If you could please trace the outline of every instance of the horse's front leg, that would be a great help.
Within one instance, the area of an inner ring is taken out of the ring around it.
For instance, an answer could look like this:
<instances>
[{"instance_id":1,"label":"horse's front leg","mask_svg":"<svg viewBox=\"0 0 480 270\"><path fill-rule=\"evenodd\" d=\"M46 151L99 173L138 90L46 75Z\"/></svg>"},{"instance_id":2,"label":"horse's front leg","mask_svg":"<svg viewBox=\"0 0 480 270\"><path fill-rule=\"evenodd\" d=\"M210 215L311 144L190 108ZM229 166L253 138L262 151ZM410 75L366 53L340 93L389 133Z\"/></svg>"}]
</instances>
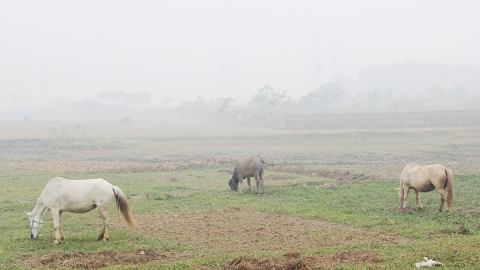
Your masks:
<instances>
[{"instance_id":1,"label":"horse's front leg","mask_svg":"<svg viewBox=\"0 0 480 270\"><path fill-rule=\"evenodd\" d=\"M420 201L419 195L419 191L417 190L415 190L416 198L416 203L417 205L419 210L421 210L423 207Z\"/></svg>"},{"instance_id":2,"label":"horse's front leg","mask_svg":"<svg viewBox=\"0 0 480 270\"><path fill-rule=\"evenodd\" d=\"M399 191L399 195L401 202L401 210L405 210L407 209L408 195L409 191L409 187L400 187Z\"/></svg>"},{"instance_id":3,"label":"horse's front leg","mask_svg":"<svg viewBox=\"0 0 480 270\"><path fill-rule=\"evenodd\" d=\"M54 244L57 244L61 242L62 240L62 228L61 215L59 210L57 210L51 209L51 211L53 219L55 235Z\"/></svg>"},{"instance_id":4,"label":"horse's front leg","mask_svg":"<svg viewBox=\"0 0 480 270\"><path fill-rule=\"evenodd\" d=\"M108 214L107 209L99 209L99 212L103 220L103 225L104 225L103 229L98 238L98 241L107 241L109 238L109 218Z\"/></svg>"}]
</instances>

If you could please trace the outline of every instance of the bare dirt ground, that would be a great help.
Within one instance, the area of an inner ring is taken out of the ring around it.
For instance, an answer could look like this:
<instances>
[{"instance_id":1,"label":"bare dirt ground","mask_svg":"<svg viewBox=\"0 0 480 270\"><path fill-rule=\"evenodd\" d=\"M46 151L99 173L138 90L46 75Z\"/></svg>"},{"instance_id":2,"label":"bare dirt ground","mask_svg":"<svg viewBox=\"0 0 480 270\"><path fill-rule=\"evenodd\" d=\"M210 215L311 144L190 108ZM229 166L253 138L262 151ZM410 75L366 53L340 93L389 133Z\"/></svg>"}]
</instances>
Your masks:
<instances>
[{"instance_id":1,"label":"bare dirt ground","mask_svg":"<svg viewBox=\"0 0 480 270\"><path fill-rule=\"evenodd\" d=\"M167 213L159 215L145 216L138 216L137 219L142 228L141 233L165 240L176 242L184 250L175 256L182 257L201 256L209 254L222 253L238 253L248 255L252 250L273 251L310 250L317 247L323 247L375 243L399 243L404 241L401 236L372 232L358 228L345 226L317 220L310 220L297 217L259 212L255 212L245 208L235 207L214 211L199 211L175 213ZM127 230L123 221L119 217L114 219L115 224Z\"/></svg>"},{"instance_id":2,"label":"bare dirt ground","mask_svg":"<svg viewBox=\"0 0 480 270\"><path fill-rule=\"evenodd\" d=\"M294 133L282 136L253 140L203 140L199 139L154 141L129 147L107 148L95 147L89 148L46 147L30 142L20 142L10 145L4 144L0 149L0 166L44 170L58 172L123 172L164 170L175 171L191 166L225 166L225 170L230 170L238 158L250 154L260 154L269 164L266 169L272 173L265 181L283 178L279 171L333 179L338 182L359 181L370 181L397 178L406 163L415 162L420 164L441 163L461 174L480 174L479 157L480 136L453 137L449 140L427 144L403 144L381 138L378 144L346 143L316 145L307 135L297 140ZM180 251L159 253L152 250L139 250L125 253L112 251L88 254L82 252L46 255L41 257L29 256L21 259L32 268L39 265L48 268L75 268L96 269L107 266L175 261L181 258L186 260L214 254L230 253L243 254L218 269L302 269L329 268L348 263L376 264L380 262L373 252L348 252L317 256L300 255L296 250L304 251L320 247L374 243L400 243L405 240L398 236L371 232L363 229L314 220L257 212L242 208L232 208L217 211L201 211L136 217L142 227L142 233L178 244ZM277 251L288 252L283 256L261 260L249 257L250 250ZM118 218L111 221L120 227L126 227ZM358 137L354 131L345 136ZM369 134L361 133L366 139Z\"/></svg>"},{"instance_id":3,"label":"bare dirt ground","mask_svg":"<svg viewBox=\"0 0 480 270\"><path fill-rule=\"evenodd\" d=\"M24 147L5 150L0 155L0 165L9 167L37 169L58 172L102 172L106 171L117 172L148 171L164 170L173 171L186 167L198 165L207 166L225 165L226 169L232 167L238 158L248 155L252 153L261 155L269 165L267 170L302 173L306 175L349 180L398 178L403 168L407 163L414 162L422 165L440 163L452 169L454 173L465 174L480 174L480 138L475 146L452 149L446 144L437 148L427 147L404 149L395 145L385 146L380 149L338 145L334 147L325 147L300 145L288 146L281 144L270 146L265 150L259 151L260 145L255 144L250 146L243 145L229 146L227 150L221 150L223 146L211 146L207 147L203 144L195 144L185 147L193 150L187 154L181 154L174 146L154 143L144 146L140 146L132 149L92 151L62 150L57 151L43 150L29 150ZM305 163L310 166L301 166Z\"/></svg>"},{"instance_id":4,"label":"bare dirt ground","mask_svg":"<svg viewBox=\"0 0 480 270\"><path fill-rule=\"evenodd\" d=\"M322 269L344 264L375 264L381 262L376 256L374 252L348 252L331 254L320 256L306 256L294 251L308 251L317 247L342 246L349 246L361 244L395 243L405 243L405 239L397 235L373 232L363 229L316 220L310 220L291 216L257 212L245 208L233 207L216 211L199 211L176 213L170 213L148 216L136 216L137 220L141 227L141 233L166 241L176 242L179 247L177 251L159 253L152 250L139 250L132 252L120 252L108 251L96 253L55 253L40 257L30 256L21 258L26 264L32 267L40 265L49 268L70 268L93 269L114 265L131 264L145 264L153 261L162 263L174 261L180 259L186 260L224 254L240 254L240 256L217 269ZM265 259L258 259L249 257L253 250L268 252L286 252L284 256ZM111 220L118 227L128 231L120 217L116 217Z\"/></svg>"},{"instance_id":5,"label":"bare dirt ground","mask_svg":"<svg viewBox=\"0 0 480 270\"><path fill-rule=\"evenodd\" d=\"M148 249L141 249L131 252L125 252L107 251L95 253L73 252L75 253L55 253L46 255L39 257L27 255L20 257L23 263L32 269L42 267L51 269L62 268L94 269L116 265L139 264L144 264L154 261L158 261L162 262L167 260L168 255L156 252L156 251Z\"/></svg>"},{"instance_id":6,"label":"bare dirt ground","mask_svg":"<svg viewBox=\"0 0 480 270\"><path fill-rule=\"evenodd\" d=\"M324 269L329 269L339 265L352 264L367 264L374 265L381 262L373 252L358 251L360 252L347 251L347 252L330 254L321 256L306 256L296 252L291 252L279 257L260 259L244 256L231 260L224 265L216 268L210 267L203 267L202 270L257 270L268 269L291 270ZM140 249L133 252L120 252L108 251L96 253L85 253L81 252L69 253L55 253L39 257L30 258L24 257L23 260L27 259L26 264L33 268L37 268L38 265L48 268L98 269L105 267L117 265L138 264L143 264L151 262L166 262L170 259L168 254L158 252L148 249ZM376 267L378 270L382 267Z\"/></svg>"}]
</instances>

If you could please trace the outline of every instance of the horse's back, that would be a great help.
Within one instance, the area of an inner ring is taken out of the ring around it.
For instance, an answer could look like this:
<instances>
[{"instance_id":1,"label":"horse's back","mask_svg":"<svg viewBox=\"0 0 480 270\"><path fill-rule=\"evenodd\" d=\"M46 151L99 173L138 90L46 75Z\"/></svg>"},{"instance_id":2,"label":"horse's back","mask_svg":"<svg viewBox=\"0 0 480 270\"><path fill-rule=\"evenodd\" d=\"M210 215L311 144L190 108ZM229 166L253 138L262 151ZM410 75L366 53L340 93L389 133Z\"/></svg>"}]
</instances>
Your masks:
<instances>
[{"instance_id":1,"label":"horse's back","mask_svg":"<svg viewBox=\"0 0 480 270\"><path fill-rule=\"evenodd\" d=\"M74 180L67 179L60 177L55 177L46 184L45 190L50 190L65 191L70 192L70 190L75 190L81 192L87 189L101 190L105 190L107 189L111 190L112 185L103 179L100 178L96 179Z\"/></svg>"},{"instance_id":2,"label":"horse's back","mask_svg":"<svg viewBox=\"0 0 480 270\"><path fill-rule=\"evenodd\" d=\"M59 208L65 211L80 212L87 212L102 204L109 204L114 195L112 185L106 181L102 179L71 180L60 177L55 177L47 184L43 192L45 203L48 208L54 207Z\"/></svg>"}]
</instances>

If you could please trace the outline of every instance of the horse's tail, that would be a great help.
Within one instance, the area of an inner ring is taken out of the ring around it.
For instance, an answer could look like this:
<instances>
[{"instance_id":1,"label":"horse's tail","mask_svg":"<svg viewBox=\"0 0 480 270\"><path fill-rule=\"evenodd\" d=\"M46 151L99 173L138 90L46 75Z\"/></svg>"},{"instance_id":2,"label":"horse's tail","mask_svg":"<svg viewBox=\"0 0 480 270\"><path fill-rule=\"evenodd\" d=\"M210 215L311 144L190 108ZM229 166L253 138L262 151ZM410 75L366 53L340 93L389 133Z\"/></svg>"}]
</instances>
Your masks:
<instances>
[{"instance_id":1,"label":"horse's tail","mask_svg":"<svg viewBox=\"0 0 480 270\"><path fill-rule=\"evenodd\" d=\"M128 203L126 195L125 195L121 189L113 185L113 189L118 209L122 214L128 225L131 227L138 229L138 226Z\"/></svg>"},{"instance_id":2,"label":"horse's tail","mask_svg":"<svg viewBox=\"0 0 480 270\"><path fill-rule=\"evenodd\" d=\"M454 198L453 178L453 174L451 170L450 169L446 169L445 171L447 178L447 182L448 198L447 203L449 207L450 208L453 202Z\"/></svg>"}]
</instances>

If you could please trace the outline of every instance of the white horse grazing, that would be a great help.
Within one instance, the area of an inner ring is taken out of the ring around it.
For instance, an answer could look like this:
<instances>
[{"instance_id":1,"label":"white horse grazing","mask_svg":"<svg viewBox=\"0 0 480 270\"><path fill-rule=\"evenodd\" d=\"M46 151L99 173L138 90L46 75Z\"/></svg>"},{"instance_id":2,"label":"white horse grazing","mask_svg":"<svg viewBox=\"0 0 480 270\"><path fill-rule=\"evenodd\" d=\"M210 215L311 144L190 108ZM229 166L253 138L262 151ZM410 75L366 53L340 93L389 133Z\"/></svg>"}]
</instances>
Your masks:
<instances>
[{"instance_id":1,"label":"white horse grazing","mask_svg":"<svg viewBox=\"0 0 480 270\"><path fill-rule=\"evenodd\" d=\"M452 205L454 199L453 180L453 174L451 170L442 165L438 164L422 166L414 163L411 163L406 165L401 174L400 179L399 196L401 203L401 210L407 210L407 200L409 189L413 189L416 194L416 202L419 209L422 209L422 205L419 196L419 192L428 192L437 189L437 190L441 197L441 203L438 211L442 213L443 206L445 201L447 202L447 206L445 210L448 212Z\"/></svg>"},{"instance_id":2,"label":"white horse grazing","mask_svg":"<svg viewBox=\"0 0 480 270\"><path fill-rule=\"evenodd\" d=\"M109 219L107 211L109 206L114 196L116 200L117 205L128 225L134 228L138 227L131 211L126 197L122 190L102 179L74 180L68 180L60 177L56 177L49 181L38 199L35 207L32 212L28 213L31 231L31 239L35 240L39 237L40 231L43 225L43 216L47 209L51 211L53 218L55 233L55 238L54 243L57 244L64 239L62 217L62 212L66 211L77 213L85 213L97 208L103 220L104 227L97 240L107 241L109 238Z\"/></svg>"}]
</instances>

